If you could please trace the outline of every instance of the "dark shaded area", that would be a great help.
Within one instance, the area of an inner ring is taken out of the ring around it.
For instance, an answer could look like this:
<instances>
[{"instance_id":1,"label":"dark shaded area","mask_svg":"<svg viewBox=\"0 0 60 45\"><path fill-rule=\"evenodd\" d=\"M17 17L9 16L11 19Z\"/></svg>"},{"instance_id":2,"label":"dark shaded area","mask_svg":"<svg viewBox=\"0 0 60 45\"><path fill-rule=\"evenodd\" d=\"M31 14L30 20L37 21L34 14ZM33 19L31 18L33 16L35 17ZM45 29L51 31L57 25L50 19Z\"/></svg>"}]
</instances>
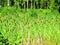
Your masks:
<instances>
[{"instance_id":1,"label":"dark shaded area","mask_svg":"<svg viewBox=\"0 0 60 45\"><path fill-rule=\"evenodd\" d=\"M10 6L14 6L14 0L10 0Z\"/></svg>"},{"instance_id":2,"label":"dark shaded area","mask_svg":"<svg viewBox=\"0 0 60 45\"><path fill-rule=\"evenodd\" d=\"M60 2L57 0L55 0L55 9L58 5L58 11L60 14Z\"/></svg>"},{"instance_id":3,"label":"dark shaded area","mask_svg":"<svg viewBox=\"0 0 60 45\"><path fill-rule=\"evenodd\" d=\"M60 14L60 6L58 10L59 12Z\"/></svg>"},{"instance_id":4,"label":"dark shaded area","mask_svg":"<svg viewBox=\"0 0 60 45\"><path fill-rule=\"evenodd\" d=\"M35 2L35 8L38 9L40 8L40 0L38 0L38 3Z\"/></svg>"},{"instance_id":5,"label":"dark shaded area","mask_svg":"<svg viewBox=\"0 0 60 45\"><path fill-rule=\"evenodd\" d=\"M55 4L59 3L58 2L58 0L55 0Z\"/></svg>"},{"instance_id":6,"label":"dark shaded area","mask_svg":"<svg viewBox=\"0 0 60 45\"><path fill-rule=\"evenodd\" d=\"M25 4L25 8L27 8L27 2L25 2L24 6ZM24 7L23 6L23 8L24 8Z\"/></svg>"},{"instance_id":7,"label":"dark shaded area","mask_svg":"<svg viewBox=\"0 0 60 45\"><path fill-rule=\"evenodd\" d=\"M9 39L5 39L0 31L0 42L3 44L0 44L1 45L5 44L3 45L9 45L8 40Z\"/></svg>"},{"instance_id":8,"label":"dark shaded area","mask_svg":"<svg viewBox=\"0 0 60 45\"><path fill-rule=\"evenodd\" d=\"M0 0L0 7L3 7L4 6L3 2L5 1Z\"/></svg>"},{"instance_id":9,"label":"dark shaded area","mask_svg":"<svg viewBox=\"0 0 60 45\"><path fill-rule=\"evenodd\" d=\"M40 8L40 0L38 0L38 8Z\"/></svg>"},{"instance_id":10,"label":"dark shaded area","mask_svg":"<svg viewBox=\"0 0 60 45\"><path fill-rule=\"evenodd\" d=\"M24 8L24 5L23 5L19 3L20 8Z\"/></svg>"},{"instance_id":11,"label":"dark shaded area","mask_svg":"<svg viewBox=\"0 0 60 45\"><path fill-rule=\"evenodd\" d=\"M29 0L28 3L28 8L32 7L31 6L31 1Z\"/></svg>"}]
</instances>

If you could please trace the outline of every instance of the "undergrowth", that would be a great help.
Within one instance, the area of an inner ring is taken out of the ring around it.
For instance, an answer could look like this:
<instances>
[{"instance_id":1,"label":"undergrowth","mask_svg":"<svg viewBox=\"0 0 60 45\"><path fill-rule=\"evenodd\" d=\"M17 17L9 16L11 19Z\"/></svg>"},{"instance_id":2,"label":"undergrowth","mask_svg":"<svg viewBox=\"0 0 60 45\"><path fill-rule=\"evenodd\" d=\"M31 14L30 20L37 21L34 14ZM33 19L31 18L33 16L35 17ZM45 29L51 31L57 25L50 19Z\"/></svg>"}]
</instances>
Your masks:
<instances>
[{"instance_id":1,"label":"undergrowth","mask_svg":"<svg viewBox=\"0 0 60 45\"><path fill-rule=\"evenodd\" d=\"M0 33L1 31L0 36L0 44L3 45L15 45L13 44L18 45L19 45L23 42L27 42L27 44L30 40L32 43L32 40L37 40L38 38L46 41L51 41L49 42L57 41L54 43L60 43L60 14L58 12L52 11L48 9L33 9L35 10L28 9L28 11L23 9L17 9L17 10L12 7L12 9L10 8L4 7L6 8L0 9Z\"/></svg>"}]
</instances>

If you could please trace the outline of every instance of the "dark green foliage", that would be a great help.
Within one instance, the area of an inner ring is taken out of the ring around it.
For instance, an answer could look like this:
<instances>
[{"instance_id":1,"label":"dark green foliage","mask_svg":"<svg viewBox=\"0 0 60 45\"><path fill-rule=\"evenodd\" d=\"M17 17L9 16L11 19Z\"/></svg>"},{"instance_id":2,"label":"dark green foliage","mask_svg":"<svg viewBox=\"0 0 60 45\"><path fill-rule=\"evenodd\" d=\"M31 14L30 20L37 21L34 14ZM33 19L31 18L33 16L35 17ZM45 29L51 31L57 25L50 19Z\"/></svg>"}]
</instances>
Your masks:
<instances>
[{"instance_id":1,"label":"dark green foliage","mask_svg":"<svg viewBox=\"0 0 60 45\"><path fill-rule=\"evenodd\" d=\"M33 1L29 0L12 0L14 1L10 0L0 0L1 3L0 4L2 7L6 6L10 7L8 6L12 7L10 6L15 6L17 8L15 9L20 8L24 8L24 9L28 7L29 8L36 8L37 9L41 8L45 9L49 8L47 9L51 9L58 8L56 7L60 5L60 1L58 0L31 0ZM27 7L27 5L28 5L28 6Z\"/></svg>"},{"instance_id":2,"label":"dark green foliage","mask_svg":"<svg viewBox=\"0 0 60 45\"><path fill-rule=\"evenodd\" d=\"M32 10L30 16L34 18L38 18L36 17L38 16L36 11Z\"/></svg>"},{"instance_id":3,"label":"dark green foliage","mask_svg":"<svg viewBox=\"0 0 60 45\"><path fill-rule=\"evenodd\" d=\"M0 45L4 45L2 44L6 45L9 45L8 39L5 39L1 32L0 33Z\"/></svg>"}]
</instances>

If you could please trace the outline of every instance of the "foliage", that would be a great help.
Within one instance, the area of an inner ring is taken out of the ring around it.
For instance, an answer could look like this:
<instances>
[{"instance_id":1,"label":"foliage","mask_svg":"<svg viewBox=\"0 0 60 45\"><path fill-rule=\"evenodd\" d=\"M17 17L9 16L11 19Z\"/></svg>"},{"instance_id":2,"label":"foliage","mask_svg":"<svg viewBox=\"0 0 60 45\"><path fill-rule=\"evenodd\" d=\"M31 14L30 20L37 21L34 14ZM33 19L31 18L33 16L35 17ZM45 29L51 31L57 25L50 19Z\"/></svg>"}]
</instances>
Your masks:
<instances>
[{"instance_id":1,"label":"foliage","mask_svg":"<svg viewBox=\"0 0 60 45\"><path fill-rule=\"evenodd\" d=\"M31 4L31 6L34 6L34 5L36 6L37 5L39 6L40 5L40 8L46 8L46 9L49 8L49 9L52 9L53 7L55 7L55 4L57 4L59 6L60 4L59 3L60 3L60 1L59 0L13 0L13 2L12 2L12 0L1 0L0 2L2 3L0 3L1 6L8 6L8 7L11 6L11 1L13 6L17 7L17 8L20 7L21 8L23 6L24 7L24 5L29 5L30 6L30 4ZM13 5L13 2L14 2L14 5ZM35 4L33 2L35 2ZM32 3L29 3L32 2ZM39 3L39 2L41 2ZM19 5L19 4L21 4ZM29 1L30 1L30 2ZM26 4L27 3L27 4ZM33 4L34 4L34 5ZM39 5L38 4L39 4ZM31 8L31 7L30 8Z\"/></svg>"},{"instance_id":2,"label":"foliage","mask_svg":"<svg viewBox=\"0 0 60 45\"><path fill-rule=\"evenodd\" d=\"M1 42L3 41L0 41L1 45L4 45L2 44L6 45L7 44L4 44L8 42L9 44L10 45L15 45L15 44L19 45L23 42L21 41L26 42L30 42L26 39L28 39L28 36L30 36L30 40L33 40L31 39L36 40L38 39L35 39L39 37L40 39L43 38L44 38L44 40L53 42L53 41L57 40L55 41L59 43L60 41L60 34L59 36L60 32L60 15L57 11L53 10L52 11L48 9L42 10L44 9L37 9L31 10L30 8L27 12L25 9L18 9L16 11L16 8L11 7L13 8L9 7L10 8L5 7L1 9L0 16L0 31L2 34L1 33L0 36L0 40L1 40L5 41L6 42L4 43ZM1 34L3 36L2 40L1 38ZM6 41L4 40L8 40Z\"/></svg>"}]
</instances>

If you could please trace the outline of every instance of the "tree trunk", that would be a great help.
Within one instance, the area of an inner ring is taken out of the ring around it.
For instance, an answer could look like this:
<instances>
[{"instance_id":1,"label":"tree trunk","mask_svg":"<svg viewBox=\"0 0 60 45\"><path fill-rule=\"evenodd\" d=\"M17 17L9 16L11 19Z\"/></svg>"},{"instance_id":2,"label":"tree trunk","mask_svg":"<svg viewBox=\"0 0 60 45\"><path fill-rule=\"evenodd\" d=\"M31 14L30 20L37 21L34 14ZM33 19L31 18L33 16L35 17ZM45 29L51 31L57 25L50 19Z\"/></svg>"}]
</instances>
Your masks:
<instances>
[{"instance_id":1,"label":"tree trunk","mask_svg":"<svg viewBox=\"0 0 60 45\"><path fill-rule=\"evenodd\" d=\"M31 10L32 8L32 0L31 1Z\"/></svg>"},{"instance_id":2,"label":"tree trunk","mask_svg":"<svg viewBox=\"0 0 60 45\"><path fill-rule=\"evenodd\" d=\"M10 6L10 0L7 0L7 6Z\"/></svg>"},{"instance_id":3,"label":"tree trunk","mask_svg":"<svg viewBox=\"0 0 60 45\"><path fill-rule=\"evenodd\" d=\"M27 1L27 11L28 9L28 0Z\"/></svg>"},{"instance_id":4,"label":"tree trunk","mask_svg":"<svg viewBox=\"0 0 60 45\"><path fill-rule=\"evenodd\" d=\"M24 10L25 8L25 0L24 2Z\"/></svg>"},{"instance_id":5,"label":"tree trunk","mask_svg":"<svg viewBox=\"0 0 60 45\"><path fill-rule=\"evenodd\" d=\"M0 1L0 8L2 5L1 0Z\"/></svg>"}]
</instances>

